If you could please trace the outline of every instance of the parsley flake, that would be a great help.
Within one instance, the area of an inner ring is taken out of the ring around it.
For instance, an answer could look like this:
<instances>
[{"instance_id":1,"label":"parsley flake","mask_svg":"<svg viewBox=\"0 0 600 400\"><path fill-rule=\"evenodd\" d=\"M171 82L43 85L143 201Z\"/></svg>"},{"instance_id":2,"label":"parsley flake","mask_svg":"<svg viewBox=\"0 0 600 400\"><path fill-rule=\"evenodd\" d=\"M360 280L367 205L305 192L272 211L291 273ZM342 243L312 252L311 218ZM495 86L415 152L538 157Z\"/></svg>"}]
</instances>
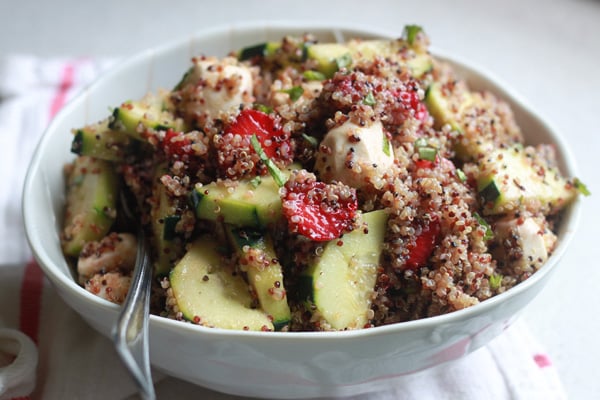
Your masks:
<instances>
[{"instance_id":1,"label":"parsley flake","mask_svg":"<svg viewBox=\"0 0 600 400\"><path fill-rule=\"evenodd\" d=\"M300 98L303 94L304 93L304 89L300 86L294 86L294 87L287 89L281 90L281 92L287 93L292 101L294 101L294 102Z\"/></svg>"},{"instance_id":2,"label":"parsley flake","mask_svg":"<svg viewBox=\"0 0 600 400\"><path fill-rule=\"evenodd\" d=\"M350 53L347 53L335 59L335 60L338 70L349 67L352 63L352 58Z\"/></svg>"},{"instance_id":3,"label":"parsley flake","mask_svg":"<svg viewBox=\"0 0 600 400\"><path fill-rule=\"evenodd\" d=\"M591 193L585 184L579 180L580 179L575 178L574 183L575 188L583 195L585 196L589 196L592 194Z\"/></svg>"},{"instance_id":4,"label":"parsley flake","mask_svg":"<svg viewBox=\"0 0 600 400\"><path fill-rule=\"evenodd\" d=\"M475 218L479 224L479 225L483 227L485 232L484 233L483 240L486 241L493 239L494 236L491 227L486 220L477 213L473 213Z\"/></svg>"},{"instance_id":5,"label":"parsley flake","mask_svg":"<svg viewBox=\"0 0 600 400\"><path fill-rule=\"evenodd\" d=\"M376 101L372 91L369 91L363 100L363 104L370 106L374 106L376 103Z\"/></svg>"},{"instance_id":6,"label":"parsley flake","mask_svg":"<svg viewBox=\"0 0 600 400\"><path fill-rule=\"evenodd\" d=\"M317 71L311 70L307 70L303 72L303 74L304 78L309 81L321 81L326 79L326 76L322 73Z\"/></svg>"},{"instance_id":7,"label":"parsley flake","mask_svg":"<svg viewBox=\"0 0 600 400\"><path fill-rule=\"evenodd\" d=\"M467 177L465 173L459 168L457 168L456 171L456 175L461 182L463 182L463 183L467 181Z\"/></svg>"},{"instance_id":8,"label":"parsley flake","mask_svg":"<svg viewBox=\"0 0 600 400\"><path fill-rule=\"evenodd\" d=\"M406 25L404 28L404 33L403 35L408 44L411 45L413 44L418 34L423 31L422 27L418 25Z\"/></svg>"},{"instance_id":9,"label":"parsley flake","mask_svg":"<svg viewBox=\"0 0 600 400\"><path fill-rule=\"evenodd\" d=\"M503 278L504 277L500 274L494 273L489 278L489 284L491 289L493 290L497 290L500 286L502 282Z\"/></svg>"},{"instance_id":10,"label":"parsley flake","mask_svg":"<svg viewBox=\"0 0 600 400\"><path fill-rule=\"evenodd\" d=\"M254 150L257 154L259 156L260 160L264 162L269 172L279 187L283 186L287 180L286 176L282 172L276 165L266 154L260 143L260 142L256 134L253 134L251 138L251 144Z\"/></svg>"}]
</instances>

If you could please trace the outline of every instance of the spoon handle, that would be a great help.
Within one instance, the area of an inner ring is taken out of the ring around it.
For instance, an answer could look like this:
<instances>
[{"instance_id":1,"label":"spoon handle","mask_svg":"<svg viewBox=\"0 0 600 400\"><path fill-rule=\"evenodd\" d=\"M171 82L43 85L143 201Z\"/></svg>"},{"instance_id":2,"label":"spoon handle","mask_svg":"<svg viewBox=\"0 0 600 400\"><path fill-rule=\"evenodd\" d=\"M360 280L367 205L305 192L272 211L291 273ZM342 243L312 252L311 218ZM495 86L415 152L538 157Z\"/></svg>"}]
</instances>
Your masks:
<instances>
[{"instance_id":1,"label":"spoon handle","mask_svg":"<svg viewBox=\"0 0 600 400\"><path fill-rule=\"evenodd\" d=\"M149 307L151 291L152 271L147 241L143 229L139 229L136 262L130 288L112 333L117 352L133 378L143 399L148 400L155 400L155 395L150 368L148 336Z\"/></svg>"}]
</instances>

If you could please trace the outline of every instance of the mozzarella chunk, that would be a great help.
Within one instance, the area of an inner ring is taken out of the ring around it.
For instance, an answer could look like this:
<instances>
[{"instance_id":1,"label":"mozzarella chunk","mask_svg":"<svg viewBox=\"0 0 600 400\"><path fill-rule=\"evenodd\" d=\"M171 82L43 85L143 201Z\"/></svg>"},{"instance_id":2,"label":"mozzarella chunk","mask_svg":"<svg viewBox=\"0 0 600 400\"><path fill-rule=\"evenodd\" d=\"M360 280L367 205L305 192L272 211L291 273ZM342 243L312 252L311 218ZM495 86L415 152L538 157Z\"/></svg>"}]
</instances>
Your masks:
<instances>
[{"instance_id":1,"label":"mozzarella chunk","mask_svg":"<svg viewBox=\"0 0 600 400\"><path fill-rule=\"evenodd\" d=\"M135 236L129 233L111 233L99 241L88 242L83 248L78 259L77 268L80 279L84 281L96 274L119 270L122 271L129 271L133 269L135 264L137 253L137 240Z\"/></svg>"},{"instance_id":2,"label":"mozzarella chunk","mask_svg":"<svg viewBox=\"0 0 600 400\"><path fill-rule=\"evenodd\" d=\"M327 182L338 181L357 188L361 188L368 184L377 185L381 178L394 164L393 148L388 141L380 121L376 121L367 126L360 126L349 120L330 130L325 136L320 145L315 167L319 173L320 179Z\"/></svg>"},{"instance_id":3,"label":"mozzarella chunk","mask_svg":"<svg viewBox=\"0 0 600 400\"><path fill-rule=\"evenodd\" d=\"M231 113L238 109L240 104L252 102L253 86L253 79L251 69L241 64L233 56L220 59L213 57L195 59L194 65L185 82L187 96L186 103L187 112L193 114L201 121L208 119L220 118L223 114Z\"/></svg>"},{"instance_id":4,"label":"mozzarella chunk","mask_svg":"<svg viewBox=\"0 0 600 400\"><path fill-rule=\"evenodd\" d=\"M516 269L522 271L534 271L540 268L547 259L554 248L556 243L556 237L548 227L546 219L543 216L539 217L534 217L503 219L496 223L494 227L495 240L500 244L499 248L503 259L513 264Z\"/></svg>"}]
</instances>

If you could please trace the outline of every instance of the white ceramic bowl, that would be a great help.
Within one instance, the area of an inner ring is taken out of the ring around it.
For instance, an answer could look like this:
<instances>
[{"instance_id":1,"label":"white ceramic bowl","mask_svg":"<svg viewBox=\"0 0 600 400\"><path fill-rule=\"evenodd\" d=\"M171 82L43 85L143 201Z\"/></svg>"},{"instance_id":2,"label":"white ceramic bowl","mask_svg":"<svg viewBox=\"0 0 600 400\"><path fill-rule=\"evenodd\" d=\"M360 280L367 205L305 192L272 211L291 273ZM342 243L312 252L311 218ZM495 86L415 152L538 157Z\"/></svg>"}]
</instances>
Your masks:
<instances>
[{"instance_id":1,"label":"white ceramic bowl","mask_svg":"<svg viewBox=\"0 0 600 400\"><path fill-rule=\"evenodd\" d=\"M350 395L378 389L388 380L461 357L487 343L510 325L527 303L534 298L550 278L576 227L580 206L578 200L566 213L558 232L559 246L545 266L528 280L505 293L470 308L442 316L365 330L345 332L267 333L211 329L152 316L150 322L150 342L151 360L154 367L168 374L219 391L245 396L291 398ZM152 90L173 87L187 68L191 57L198 54L223 55L233 49L269 40L276 40L287 34L313 33L322 41L342 40L352 37L390 36L385 33L351 28L269 23L263 24L230 26L208 30L163 47L148 50L124 62L103 76L63 109L49 126L34 155L25 183L23 208L27 235L37 260L62 298L99 332L108 336L119 308L91 294L77 285L61 252L59 234L65 197L62 166L74 157L70 153L71 129L104 118L108 107L117 105L125 99L137 98ZM559 135L503 83L464 62L435 51L437 55L450 61L467 77L474 88L489 89L510 102L529 143L555 143L560 152L560 165L565 175L575 175L573 160Z\"/></svg>"}]
</instances>

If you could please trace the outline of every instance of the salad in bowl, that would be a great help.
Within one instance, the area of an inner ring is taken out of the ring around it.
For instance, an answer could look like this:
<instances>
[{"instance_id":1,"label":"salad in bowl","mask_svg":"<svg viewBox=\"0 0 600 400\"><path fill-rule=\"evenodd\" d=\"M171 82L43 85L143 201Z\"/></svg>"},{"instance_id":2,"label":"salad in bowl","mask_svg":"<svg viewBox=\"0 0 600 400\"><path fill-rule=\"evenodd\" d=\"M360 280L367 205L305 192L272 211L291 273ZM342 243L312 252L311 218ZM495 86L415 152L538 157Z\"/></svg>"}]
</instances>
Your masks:
<instances>
[{"instance_id":1,"label":"salad in bowl","mask_svg":"<svg viewBox=\"0 0 600 400\"><path fill-rule=\"evenodd\" d=\"M176 86L119 103L101 121L74 128L71 149L78 156L66 167L67 195L61 239L62 249L76 270L79 283L92 293L119 304L126 296L136 255L135 227L127 224L122 211L126 192L151 240L154 271L153 314L215 328L266 331L329 331L361 329L436 316L467 308L506 291L528 278L543 266L556 247L555 227L563 210L586 188L576 179L561 175L553 144L528 144L507 102L490 91L475 90L451 65L430 55L428 37L421 27L409 24L398 39L350 39L341 43L320 42L311 34L289 36L235 50L224 57L196 55Z\"/></svg>"}]
</instances>

